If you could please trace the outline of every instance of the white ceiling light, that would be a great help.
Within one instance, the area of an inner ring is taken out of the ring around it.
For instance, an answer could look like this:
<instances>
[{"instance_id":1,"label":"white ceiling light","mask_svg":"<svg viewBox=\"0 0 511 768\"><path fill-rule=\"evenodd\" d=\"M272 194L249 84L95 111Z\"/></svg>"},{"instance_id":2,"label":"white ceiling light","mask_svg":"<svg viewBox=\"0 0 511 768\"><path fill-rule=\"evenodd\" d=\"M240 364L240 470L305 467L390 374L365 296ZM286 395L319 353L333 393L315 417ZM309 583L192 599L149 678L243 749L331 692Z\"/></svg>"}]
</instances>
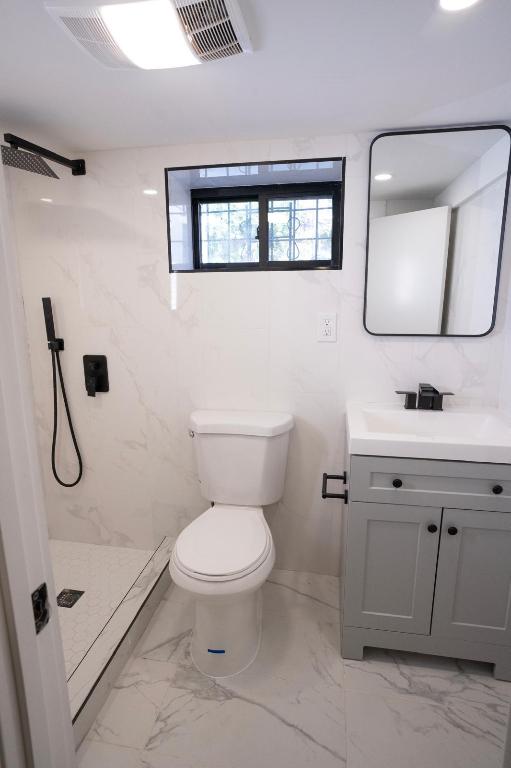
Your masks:
<instances>
[{"instance_id":1,"label":"white ceiling light","mask_svg":"<svg viewBox=\"0 0 511 768\"><path fill-rule=\"evenodd\" d=\"M476 4L480 0L440 0L440 6L443 10L450 11L458 11L463 10Z\"/></svg>"},{"instance_id":2,"label":"white ceiling light","mask_svg":"<svg viewBox=\"0 0 511 768\"><path fill-rule=\"evenodd\" d=\"M149 196L154 196L158 194L157 190L155 189L149 188L143 190L143 194Z\"/></svg>"},{"instance_id":3,"label":"white ceiling light","mask_svg":"<svg viewBox=\"0 0 511 768\"><path fill-rule=\"evenodd\" d=\"M375 181L387 181L392 179L392 174L388 173L379 173L374 176Z\"/></svg>"},{"instance_id":4,"label":"white ceiling light","mask_svg":"<svg viewBox=\"0 0 511 768\"><path fill-rule=\"evenodd\" d=\"M186 35L175 8L169 0L140 0L142 1L100 6L100 14L115 42L127 58L138 67L144 69L161 69L190 66L200 63L191 49Z\"/></svg>"},{"instance_id":5,"label":"white ceiling light","mask_svg":"<svg viewBox=\"0 0 511 768\"><path fill-rule=\"evenodd\" d=\"M43 197L39 199L41 200L40 201L44 203L52 203L54 199Z\"/></svg>"}]
</instances>

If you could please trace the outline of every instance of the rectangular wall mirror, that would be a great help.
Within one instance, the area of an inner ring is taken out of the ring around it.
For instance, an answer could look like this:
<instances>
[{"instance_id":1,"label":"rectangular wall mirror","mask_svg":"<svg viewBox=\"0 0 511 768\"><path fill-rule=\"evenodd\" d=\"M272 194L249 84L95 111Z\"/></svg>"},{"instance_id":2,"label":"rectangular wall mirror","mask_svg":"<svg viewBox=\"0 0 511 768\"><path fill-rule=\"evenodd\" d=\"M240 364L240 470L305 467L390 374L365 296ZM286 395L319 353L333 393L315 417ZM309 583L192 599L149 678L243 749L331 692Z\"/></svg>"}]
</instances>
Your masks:
<instances>
[{"instance_id":1,"label":"rectangular wall mirror","mask_svg":"<svg viewBox=\"0 0 511 768\"><path fill-rule=\"evenodd\" d=\"M381 134L372 142L370 158L368 227L364 316L364 325L369 334L382 335L484 336L494 328L510 171L510 131L505 125L473 128L443 129Z\"/></svg>"}]
</instances>

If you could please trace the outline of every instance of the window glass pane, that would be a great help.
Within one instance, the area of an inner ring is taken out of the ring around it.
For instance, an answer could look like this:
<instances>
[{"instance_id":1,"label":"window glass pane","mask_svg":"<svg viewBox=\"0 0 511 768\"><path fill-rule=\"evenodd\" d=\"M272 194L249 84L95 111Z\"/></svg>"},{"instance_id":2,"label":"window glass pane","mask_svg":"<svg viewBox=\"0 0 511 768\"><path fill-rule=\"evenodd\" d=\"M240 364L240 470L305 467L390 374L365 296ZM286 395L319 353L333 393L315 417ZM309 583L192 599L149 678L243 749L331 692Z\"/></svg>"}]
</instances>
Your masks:
<instances>
[{"instance_id":1,"label":"window glass pane","mask_svg":"<svg viewBox=\"0 0 511 768\"><path fill-rule=\"evenodd\" d=\"M257 263L259 259L259 243L257 237L259 210L257 201L228 201L218 202L200 203L201 260L203 264Z\"/></svg>"},{"instance_id":2,"label":"window glass pane","mask_svg":"<svg viewBox=\"0 0 511 768\"><path fill-rule=\"evenodd\" d=\"M332 197L327 197L314 198L276 199L268 200L269 256L270 261L325 260L331 260L332 216Z\"/></svg>"}]
</instances>

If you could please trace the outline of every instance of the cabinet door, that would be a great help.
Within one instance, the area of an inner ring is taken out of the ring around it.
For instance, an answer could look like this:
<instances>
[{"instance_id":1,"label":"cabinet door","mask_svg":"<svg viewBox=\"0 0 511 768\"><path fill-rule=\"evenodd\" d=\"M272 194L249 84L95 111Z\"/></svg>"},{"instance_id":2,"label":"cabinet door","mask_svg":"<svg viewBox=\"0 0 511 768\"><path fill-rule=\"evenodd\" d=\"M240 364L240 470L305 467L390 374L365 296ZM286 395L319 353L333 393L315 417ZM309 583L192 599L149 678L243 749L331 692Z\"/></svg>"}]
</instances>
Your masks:
<instances>
[{"instance_id":1,"label":"cabinet door","mask_svg":"<svg viewBox=\"0 0 511 768\"><path fill-rule=\"evenodd\" d=\"M432 631L434 635L454 637L475 641L509 645L511 640L511 513L501 512L444 509L439 556Z\"/></svg>"},{"instance_id":2,"label":"cabinet door","mask_svg":"<svg viewBox=\"0 0 511 768\"><path fill-rule=\"evenodd\" d=\"M358 502L351 502L348 512L346 550L344 622L350 626L392 630L420 634L430 634L430 628L435 576L442 511L438 508Z\"/></svg>"}]
</instances>

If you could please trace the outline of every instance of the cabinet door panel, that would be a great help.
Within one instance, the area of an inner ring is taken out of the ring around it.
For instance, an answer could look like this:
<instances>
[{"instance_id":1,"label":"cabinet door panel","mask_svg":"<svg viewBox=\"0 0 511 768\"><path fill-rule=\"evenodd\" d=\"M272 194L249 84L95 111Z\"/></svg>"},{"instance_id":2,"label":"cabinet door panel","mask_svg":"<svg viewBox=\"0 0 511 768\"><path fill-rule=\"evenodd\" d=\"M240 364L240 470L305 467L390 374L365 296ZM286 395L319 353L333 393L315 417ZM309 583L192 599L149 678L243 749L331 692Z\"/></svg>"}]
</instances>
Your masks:
<instances>
[{"instance_id":1,"label":"cabinet door panel","mask_svg":"<svg viewBox=\"0 0 511 768\"><path fill-rule=\"evenodd\" d=\"M347 526L344 621L346 625L429 635L441 516L441 508L355 502L349 505ZM428 532L427 527L432 524L437 526L437 532Z\"/></svg>"},{"instance_id":2,"label":"cabinet door panel","mask_svg":"<svg viewBox=\"0 0 511 768\"><path fill-rule=\"evenodd\" d=\"M444 513L439 557L432 631L435 635L458 637L468 640L511 645L511 513L445 509ZM449 535L449 529L458 531Z\"/></svg>"}]
</instances>

